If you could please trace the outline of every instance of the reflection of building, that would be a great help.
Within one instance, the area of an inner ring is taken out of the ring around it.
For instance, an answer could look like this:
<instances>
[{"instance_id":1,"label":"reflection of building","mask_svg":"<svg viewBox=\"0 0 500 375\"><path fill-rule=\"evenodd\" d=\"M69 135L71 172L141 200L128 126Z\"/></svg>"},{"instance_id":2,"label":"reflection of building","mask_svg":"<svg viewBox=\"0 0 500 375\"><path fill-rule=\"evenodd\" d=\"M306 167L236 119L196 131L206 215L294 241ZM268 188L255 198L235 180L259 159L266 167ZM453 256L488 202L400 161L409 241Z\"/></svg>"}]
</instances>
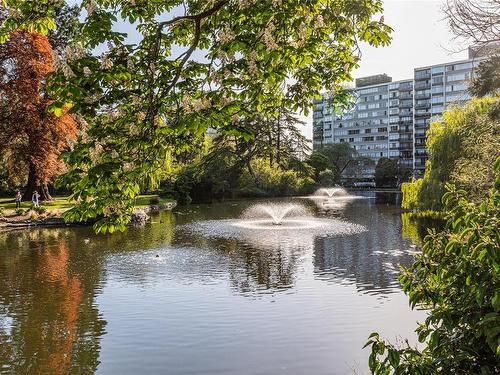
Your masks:
<instances>
[{"instance_id":1,"label":"reflection of building","mask_svg":"<svg viewBox=\"0 0 500 375\"><path fill-rule=\"evenodd\" d=\"M313 261L315 274L318 279L356 285L357 289L365 293L376 294L386 294L392 291L400 290L398 279L399 265L410 265L413 260L410 250L409 243L401 238L401 224L399 215L387 210L385 205L367 210L365 205L372 204L365 201L358 201L347 207L344 216L348 219L352 215L353 219L359 216L362 211L366 216L361 219L361 224L367 226L369 230L352 236L319 238L315 240Z\"/></svg>"},{"instance_id":2,"label":"reflection of building","mask_svg":"<svg viewBox=\"0 0 500 375\"><path fill-rule=\"evenodd\" d=\"M486 58L473 49L469 51L470 59L425 67L415 68L413 79L392 82L391 78L384 74L356 79L356 86L352 91L356 100L351 109L338 114L334 112L327 96L314 102L313 123L313 149L329 143L349 143L360 155L372 158L375 162L381 157L398 158L401 164L419 173L423 172L427 156L425 146L425 133L431 121L439 118L445 108L451 105L461 105L470 98L467 91L470 80L474 75L474 70ZM365 178L373 177L374 167L365 171Z\"/></svg>"}]
</instances>

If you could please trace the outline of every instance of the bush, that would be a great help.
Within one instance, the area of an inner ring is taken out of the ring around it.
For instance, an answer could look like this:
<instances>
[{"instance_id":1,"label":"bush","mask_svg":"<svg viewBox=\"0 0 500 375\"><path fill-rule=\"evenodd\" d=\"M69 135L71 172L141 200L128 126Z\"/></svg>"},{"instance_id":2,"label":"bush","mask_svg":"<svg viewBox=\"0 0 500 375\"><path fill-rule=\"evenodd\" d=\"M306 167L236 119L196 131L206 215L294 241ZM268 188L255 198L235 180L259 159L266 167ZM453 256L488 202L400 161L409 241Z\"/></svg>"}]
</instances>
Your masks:
<instances>
[{"instance_id":1,"label":"bush","mask_svg":"<svg viewBox=\"0 0 500 375\"><path fill-rule=\"evenodd\" d=\"M21 208L17 208L15 211L16 215L20 215L18 216L25 214L26 211Z\"/></svg>"},{"instance_id":2,"label":"bush","mask_svg":"<svg viewBox=\"0 0 500 375\"><path fill-rule=\"evenodd\" d=\"M33 207L33 211L37 213L39 215L45 214L47 211L47 209L46 208L42 206L37 206L39 207Z\"/></svg>"},{"instance_id":3,"label":"bush","mask_svg":"<svg viewBox=\"0 0 500 375\"><path fill-rule=\"evenodd\" d=\"M470 202L465 196L465 192L448 185L448 191L443 198L443 204L449 215L445 231L431 234L425 238L422 252L410 269L403 269L400 281L412 307L418 306L429 309L428 317L416 330L419 341L425 344L423 349L409 347L399 348L381 340L377 332L370 335L368 343L372 350L369 361L369 366L373 374L500 374L500 235L500 157L495 161L496 181L487 198L481 203Z\"/></svg>"},{"instance_id":4,"label":"bush","mask_svg":"<svg viewBox=\"0 0 500 375\"><path fill-rule=\"evenodd\" d=\"M283 170L277 166L271 166L267 160L261 159L256 159L251 162L252 173L246 169L238 181L240 191L263 191L270 196L287 196L301 194L306 194L314 190L315 182L311 177L301 175L298 171L292 170Z\"/></svg>"}]
</instances>

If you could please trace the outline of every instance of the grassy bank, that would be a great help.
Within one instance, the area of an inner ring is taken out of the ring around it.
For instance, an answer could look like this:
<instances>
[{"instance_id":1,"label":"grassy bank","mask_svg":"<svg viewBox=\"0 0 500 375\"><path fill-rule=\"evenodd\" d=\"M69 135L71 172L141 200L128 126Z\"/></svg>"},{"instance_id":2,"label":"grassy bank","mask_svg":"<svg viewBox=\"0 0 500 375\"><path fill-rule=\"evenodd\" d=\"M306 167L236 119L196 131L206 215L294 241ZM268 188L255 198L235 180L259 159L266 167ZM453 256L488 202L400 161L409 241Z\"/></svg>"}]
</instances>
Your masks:
<instances>
[{"instance_id":1,"label":"grassy bank","mask_svg":"<svg viewBox=\"0 0 500 375\"><path fill-rule=\"evenodd\" d=\"M68 197L63 196L61 197L54 197L54 200L47 202L40 202L40 206L46 208L48 213L52 213L61 214L72 207L73 203L68 200ZM160 197L157 195L140 195L136 200L136 207L140 208L150 206L152 200L159 200L156 204L161 205L174 202L174 199ZM13 215L16 210L16 205L13 196L8 198L0 198L0 211L2 211L5 216ZM23 201L20 208L26 211L33 207L31 201Z\"/></svg>"}]
</instances>

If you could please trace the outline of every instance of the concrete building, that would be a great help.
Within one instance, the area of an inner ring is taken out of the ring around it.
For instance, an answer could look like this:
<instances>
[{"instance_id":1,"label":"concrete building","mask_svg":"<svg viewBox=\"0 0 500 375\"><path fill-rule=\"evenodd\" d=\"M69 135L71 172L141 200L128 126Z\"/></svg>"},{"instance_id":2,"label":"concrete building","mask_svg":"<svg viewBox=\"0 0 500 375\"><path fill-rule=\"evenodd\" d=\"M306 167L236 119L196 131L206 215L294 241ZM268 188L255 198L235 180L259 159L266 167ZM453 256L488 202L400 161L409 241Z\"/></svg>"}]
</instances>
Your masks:
<instances>
[{"instance_id":1,"label":"concrete building","mask_svg":"<svg viewBox=\"0 0 500 375\"><path fill-rule=\"evenodd\" d=\"M443 111L451 106L460 106L470 99L470 95L468 92L469 81L474 77L474 71L485 58L471 58L471 59L442 64L434 65L426 67L416 68L414 72L414 168L417 175L423 174L427 157L427 153L425 143L426 137L425 135L430 123L440 119Z\"/></svg>"},{"instance_id":2,"label":"concrete building","mask_svg":"<svg viewBox=\"0 0 500 375\"><path fill-rule=\"evenodd\" d=\"M452 105L462 105L471 97L468 93L468 85L477 67L486 58L473 56L472 51L469 59L414 69L414 78L392 82L392 78L384 74L356 79L356 86L352 91L355 100L350 109L339 113L334 113L326 96L314 102L313 121L313 148L315 149L325 144L347 142L358 151L359 155L370 157L375 163L382 157L398 158L401 164L413 170L417 176L423 173L427 156L425 145L425 133L431 121L439 120L444 109ZM373 177L374 167L366 170L365 178Z\"/></svg>"},{"instance_id":3,"label":"concrete building","mask_svg":"<svg viewBox=\"0 0 500 375\"><path fill-rule=\"evenodd\" d=\"M373 166L364 169L364 177L371 178L373 175L376 162L382 157L396 157L401 159L403 164L412 167L413 159L412 153L413 147L412 124L413 112L413 85L412 80L407 80L394 82L386 74L356 79L356 87L353 91L354 102L351 109L339 114L333 113L327 97L315 102L315 106L313 114L313 149L328 143L350 143L359 155L371 158L375 162Z\"/></svg>"}]
</instances>

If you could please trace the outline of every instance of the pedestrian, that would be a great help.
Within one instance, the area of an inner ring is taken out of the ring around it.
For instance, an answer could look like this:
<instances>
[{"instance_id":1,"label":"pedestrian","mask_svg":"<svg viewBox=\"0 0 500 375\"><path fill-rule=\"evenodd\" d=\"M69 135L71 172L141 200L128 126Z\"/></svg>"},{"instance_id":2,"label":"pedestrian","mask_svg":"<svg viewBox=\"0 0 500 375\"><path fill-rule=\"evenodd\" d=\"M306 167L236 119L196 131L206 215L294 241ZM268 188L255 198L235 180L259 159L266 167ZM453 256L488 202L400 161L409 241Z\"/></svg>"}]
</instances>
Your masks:
<instances>
[{"instance_id":1,"label":"pedestrian","mask_svg":"<svg viewBox=\"0 0 500 375\"><path fill-rule=\"evenodd\" d=\"M16 209L20 209L21 208L22 196L20 192L21 191L17 191L15 198L16 205Z\"/></svg>"},{"instance_id":2,"label":"pedestrian","mask_svg":"<svg viewBox=\"0 0 500 375\"><path fill-rule=\"evenodd\" d=\"M32 201L34 208L39 207L39 200L40 194L35 190L33 193L32 197Z\"/></svg>"}]
</instances>

